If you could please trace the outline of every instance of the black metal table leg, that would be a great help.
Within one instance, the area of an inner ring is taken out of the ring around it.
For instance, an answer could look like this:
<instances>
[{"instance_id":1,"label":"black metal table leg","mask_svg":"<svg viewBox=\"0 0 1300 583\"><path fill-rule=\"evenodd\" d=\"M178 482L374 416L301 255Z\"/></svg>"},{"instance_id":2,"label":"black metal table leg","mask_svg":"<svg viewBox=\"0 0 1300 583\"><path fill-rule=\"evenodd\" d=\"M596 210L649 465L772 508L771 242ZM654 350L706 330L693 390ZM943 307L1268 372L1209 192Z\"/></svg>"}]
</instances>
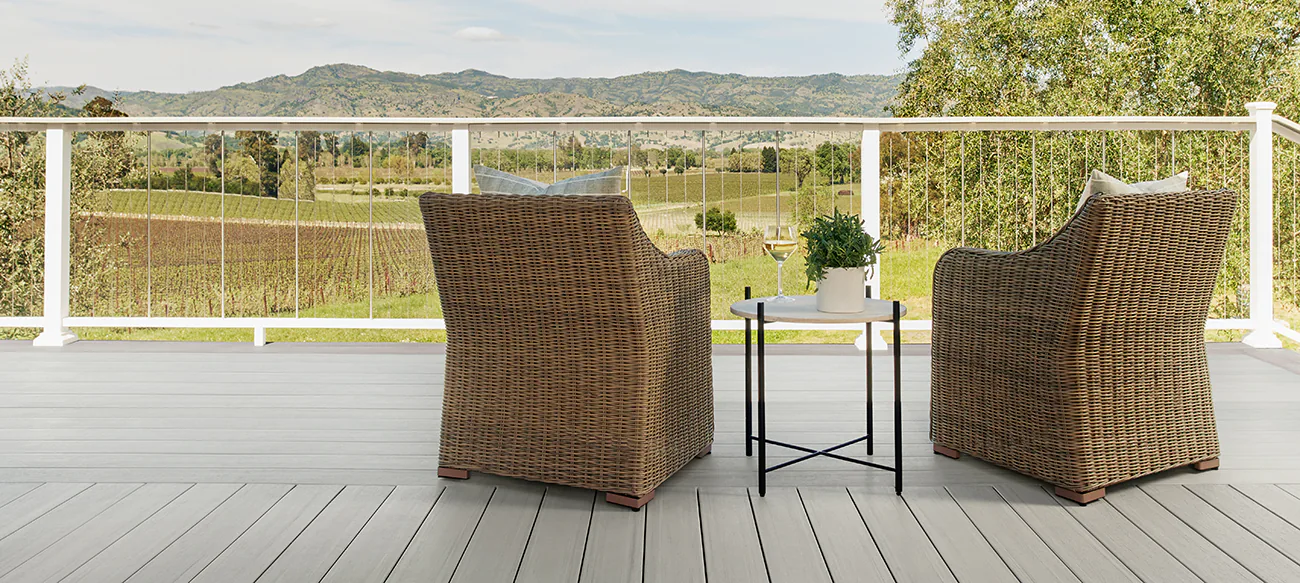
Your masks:
<instances>
[{"instance_id":1,"label":"black metal table leg","mask_svg":"<svg viewBox=\"0 0 1300 583\"><path fill-rule=\"evenodd\" d=\"M874 455L873 404L873 370L872 337L873 327L871 322L867 322L865 330L866 374L866 396L867 444L867 456Z\"/></svg>"},{"instance_id":2,"label":"black metal table leg","mask_svg":"<svg viewBox=\"0 0 1300 583\"><path fill-rule=\"evenodd\" d=\"M760 497L765 496L767 467L766 460L765 401L765 363L764 302L758 302L757 307L758 373L758 414L759 468L759 491Z\"/></svg>"},{"instance_id":3,"label":"black metal table leg","mask_svg":"<svg viewBox=\"0 0 1300 583\"><path fill-rule=\"evenodd\" d=\"M894 332L893 336L894 378L894 439L895 461L895 489L897 495L901 495L903 483L902 450L902 418L901 395L901 305L899 301L893 301L893 318Z\"/></svg>"},{"instance_id":4,"label":"black metal table leg","mask_svg":"<svg viewBox=\"0 0 1300 583\"><path fill-rule=\"evenodd\" d=\"M750 318L745 318L745 441L745 451L747 457L751 457L753 453L753 434L752 371L752 356L751 323ZM751 287L745 286L744 295L746 300L751 299Z\"/></svg>"}]
</instances>

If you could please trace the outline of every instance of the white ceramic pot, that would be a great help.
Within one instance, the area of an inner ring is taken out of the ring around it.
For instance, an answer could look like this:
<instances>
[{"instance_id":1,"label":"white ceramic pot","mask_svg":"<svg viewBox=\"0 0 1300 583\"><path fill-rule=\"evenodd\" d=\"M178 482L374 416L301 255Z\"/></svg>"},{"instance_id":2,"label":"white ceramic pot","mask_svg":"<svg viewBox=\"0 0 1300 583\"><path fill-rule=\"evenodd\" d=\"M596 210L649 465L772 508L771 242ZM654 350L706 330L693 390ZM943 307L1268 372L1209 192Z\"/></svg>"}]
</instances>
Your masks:
<instances>
[{"instance_id":1,"label":"white ceramic pot","mask_svg":"<svg viewBox=\"0 0 1300 583\"><path fill-rule=\"evenodd\" d=\"M826 270L824 277L817 282L816 300L817 308L820 312L837 313L853 313L862 311L865 306L865 267L855 268L838 268Z\"/></svg>"}]
</instances>

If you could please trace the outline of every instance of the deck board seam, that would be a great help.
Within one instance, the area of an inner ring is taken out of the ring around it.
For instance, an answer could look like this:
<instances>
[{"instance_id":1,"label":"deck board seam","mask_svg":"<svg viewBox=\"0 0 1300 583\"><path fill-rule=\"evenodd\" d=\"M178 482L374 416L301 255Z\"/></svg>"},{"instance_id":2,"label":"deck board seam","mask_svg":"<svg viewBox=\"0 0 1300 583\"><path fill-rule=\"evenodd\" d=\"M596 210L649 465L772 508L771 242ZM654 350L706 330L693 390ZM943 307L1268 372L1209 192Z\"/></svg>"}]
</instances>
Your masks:
<instances>
[{"instance_id":1,"label":"deck board seam","mask_svg":"<svg viewBox=\"0 0 1300 583\"><path fill-rule=\"evenodd\" d=\"M1268 540L1258 535L1255 531L1226 511L1220 508L1204 497L1198 494L1196 490L1191 488L1186 485L1181 485L1184 489L1188 490L1191 494L1223 515L1230 521L1237 525L1283 557L1300 567L1300 562L1282 549L1278 547ZM1276 516L1286 524L1290 526L1290 522L1272 512L1270 509L1244 494L1234 488L1230 488L1235 492L1238 492L1249 504L1253 504Z\"/></svg>"},{"instance_id":2,"label":"deck board seam","mask_svg":"<svg viewBox=\"0 0 1300 583\"><path fill-rule=\"evenodd\" d=\"M586 533L583 539L584 543L583 550L579 563L577 583L581 583L582 579L583 567L585 563L587 549L590 545L591 527L594 521L595 510L595 506L598 502L599 494L593 496L592 503L589 513L589 519Z\"/></svg>"},{"instance_id":3,"label":"deck board seam","mask_svg":"<svg viewBox=\"0 0 1300 583\"><path fill-rule=\"evenodd\" d=\"M886 567L892 579L897 583L899 578L894 572L894 568L890 564L885 554L879 545L876 535L872 532L869 524L863 515L862 510L852 492L850 488L843 488L848 496L863 525L872 541L875 547L877 552L881 557L881 561ZM950 567L948 572L952 573ZM945 566L947 568L946 559ZM909 507L909 513L911 512ZM915 516L913 515L914 521ZM940 553L941 559L942 554Z\"/></svg>"},{"instance_id":4,"label":"deck board seam","mask_svg":"<svg viewBox=\"0 0 1300 583\"><path fill-rule=\"evenodd\" d=\"M188 579L184 582L178 581L175 583L188 583L197 577L222 555L260 521L287 496L291 492L299 486L296 484L291 484L289 488L283 493L253 520L224 546L221 551L217 553ZM154 560L152 559L141 566L142 569Z\"/></svg>"},{"instance_id":5,"label":"deck board seam","mask_svg":"<svg viewBox=\"0 0 1300 583\"><path fill-rule=\"evenodd\" d=\"M334 567L346 552L349 547L354 543L357 538L378 512L383 505L396 491L396 486L394 486L376 506L367 519L357 530L349 541L347 545L344 545L337 555L326 570L322 572L321 577L317 582L318 583L325 580L329 573ZM308 526L304 528L304 532L310 527L309 523ZM340 489L340 494L345 488ZM275 562L274 560L271 566L274 566ZM325 511L322 508L322 513ZM331 502L332 505L333 500Z\"/></svg>"},{"instance_id":6,"label":"deck board seam","mask_svg":"<svg viewBox=\"0 0 1300 583\"><path fill-rule=\"evenodd\" d=\"M1206 580L1190 565L1184 561L1167 547L1158 539L1147 532L1134 520L1117 507L1110 505L1104 498L1094 503L1108 505L1120 516L1137 530L1145 536L1177 562L1182 565L1195 576L1204 583L1215 583ZM1043 490L1054 497L1059 507L1065 508L1066 502L1058 497L1044 485ZM1087 531L1100 540L1100 538L1083 522L1079 521ZM1132 567L1120 557L1120 562L1132 571ZM1103 546L1110 550L1108 546L1103 542ZM1072 517L1074 513L1069 513Z\"/></svg>"},{"instance_id":7,"label":"deck board seam","mask_svg":"<svg viewBox=\"0 0 1300 583\"><path fill-rule=\"evenodd\" d=\"M492 491L482 510L473 530L471 531L470 536L466 539L465 544L460 553L456 564L448 578L448 581L454 581L456 572L469 548L478 529L499 488L494 486Z\"/></svg>"},{"instance_id":8,"label":"deck board seam","mask_svg":"<svg viewBox=\"0 0 1300 583\"><path fill-rule=\"evenodd\" d=\"M144 483L139 483L110 504L79 523L70 530L66 532L42 548L35 551L31 555L8 570L0 573L1 578L19 569L25 564L66 538L88 523L109 510L144 486ZM61 506L68 501L76 498L90 488L87 488L59 504ZM21 528L8 535L18 534ZM26 524L23 528L33 523L35 519ZM48 512L41 514L45 516Z\"/></svg>"},{"instance_id":9,"label":"deck board seam","mask_svg":"<svg viewBox=\"0 0 1300 583\"><path fill-rule=\"evenodd\" d=\"M1256 572L1240 560L1185 520L1179 514L1175 512L1156 497L1147 492L1142 486L1134 488L1144 496L1152 500L1166 512L1171 515L1181 523L1212 546L1220 551L1225 556L1238 564L1247 572L1260 581L1269 581L1267 579ZM1210 505L1213 510L1226 517L1223 512ZM1229 516L1228 520L1233 520ZM1179 485L1185 489L1185 486Z\"/></svg>"},{"instance_id":10,"label":"deck board seam","mask_svg":"<svg viewBox=\"0 0 1300 583\"><path fill-rule=\"evenodd\" d=\"M405 556L414 540L421 530L441 498L446 493L446 488L442 487L438 492L433 502L420 522L412 531L411 538L407 540L401 553L396 557L388 571L384 576L383 581L387 581ZM329 574L328 570L322 580L323 581ZM348 550L344 549L343 553L340 553L340 557ZM394 493L396 490L399 486L398 486L394 488ZM376 513L379 512L377 508Z\"/></svg>"},{"instance_id":11,"label":"deck board seam","mask_svg":"<svg viewBox=\"0 0 1300 583\"><path fill-rule=\"evenodd\" d=\"M32 483L31 487L19 493L10 500L0 505L0 509L2 509L9 504L25 496L33 491L37 488L45 484L44 482Z\"/></svg>"},{"instance_id":12,"label":"deck board seam","mask_svg":"<svg viewBox=\"0 0 1300 583\"><path fill-rule=\"evenodd\" d=\"M761 530L759 527L753 500L753 495L750 488L745 488L746 497L751 515L760 553L763 560L764 570L767 577L767 581L771 583L771 569L768 563Z\"/></svg>"},{"instance_id":13,"label":"deck board seam","mask_svg":"<svg viewBox=\"0 0 1300 583\"><path fill-rule=\"evenodd\" d=\"M10 533L4 536L0 536L0 542L12 535L58 508L79 496L87 490L96 485L95 483L88 483L85 487L79 490L40 514L32 518L16 528Z\"/></svg>"},{"instance_id":14,"label":"deck board seam","mask_svg":"<svg viewBox=\"0 0 1300 583\"><path fill-rule=\"evenodd\" d=\"M1029 531L1033 533L1038 540L1043 543L1043 546L1047 548L1060 562L1075 578L1081 582L1085 581L1085 579L1079 575L1080 574L1073 569L1057 552L1042 536L1016 509L1014 504L1013 504L1008 500L1006 498L997 487L990 486L997 495L1012 511L1013 515L1023 523ZM1109 552L1108 548L1106 552ZM1127 566L1125 566L1126 570Z\"/></svg>"},{"instance_id":15,"label":"deck board seam","mask_svg":"<svg viewBox=\"0 0 1300 583\"><path fill-rule=\"evenodd\" d=\"M543 489L542 494L538 502L538 507L533 519L529 532L522 549L516 571L512 581L517 581L521 572L524 561L527 555L528 548L531 543L533 534L548 493L552 488L548 486Z\"/></svg>"},{"instance_id":16,"label":"deck board seam","mask_svg":"<svg viewBox=\"0 0 1300 583\"><path fill-rule=\"evenodd\" d=\"M927 540L943 562L944 565L955 581L960 581L956 571L951 566L948 561L948 560L934 543L933 539L928 531L918 517L905 497L902 497L902 501L904 506L908 511L914 522L919 526L922 533L925 534ZM954 501L954 502L972 524L981 535L983 537L983 533L978 529L978 525L975 524L966 513L964 508L961 507L960 503L956 501L955 497L944 486L944 490ZM1005 560L999 555L999 560ZM996 549L994 549L995 553L996 555Z\"/></svg>"},{"instance_id":17,"label":"deck board seam","mask_svg":"<svg viewBox=\"0 0 1300 583\"><path fill-rule=\"evenodd\" d=\"M215 512L238 493L246 488L249 484L241 484L234 490L211 509L192 523L186 529L160 549L152 556L140 563L140 565L123 579L123 581L128 581L147 565L171 547Z\"/></svg>"},{"instance_id":18,"label":"deck board seam","mask_svg":"<svg viewBox=\"0 0 1300 583\"><path fill-rule=\"evenodd\" d=\"M116 538L100 548L79 564L60 580L66 578L78 570L141 526L154 516L161 512L174 503L186 493L193 489L197 484L189 484L187 487L178 493L170 500L143 518ZM85 524L75 530L70 535L83 528ZM123 501L120 500L112 506L115 506Z\"/></svg>"},{"instance_id":19,"label":"deck board seam","mask_svg":"<svg viewBox=\"0 0 1300 583\"><path fill-rule=\"evenodd\" d=\"M834 583L834 575L830 563L826 557L825 552L820 541L817 534L817 530L805 503L802 492L796 487L796 494L798 497L805 516L807 520L816 545L826 567L829 578Z\"/></svg>"}]
</instances>

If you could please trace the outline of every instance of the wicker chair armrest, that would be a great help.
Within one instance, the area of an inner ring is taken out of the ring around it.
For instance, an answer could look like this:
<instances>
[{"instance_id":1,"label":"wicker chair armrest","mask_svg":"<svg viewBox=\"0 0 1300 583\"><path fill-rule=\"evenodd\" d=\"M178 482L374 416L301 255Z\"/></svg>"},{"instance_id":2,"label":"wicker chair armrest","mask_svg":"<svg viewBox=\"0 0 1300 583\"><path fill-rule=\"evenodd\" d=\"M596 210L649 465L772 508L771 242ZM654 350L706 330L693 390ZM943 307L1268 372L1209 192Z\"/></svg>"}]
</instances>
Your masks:
<instances>
[{"instance_id":1,"label":"wicker chair armrest","mask_svg":"<svg viewBox=\"0 0 1300 583\"><path fill-rule=\"evenodd\" d=\"M933 285L935 320L967 320L971 318L987 319L990 325L1002 327L1054 317L1056 313L1052 306L1064 306L1077 286L1077 266L1064 264L1050 248L1042 246L1025 251L1009 252L970 248L955 248L945 253L936 264Z\"/></svg>"}]
</instances>

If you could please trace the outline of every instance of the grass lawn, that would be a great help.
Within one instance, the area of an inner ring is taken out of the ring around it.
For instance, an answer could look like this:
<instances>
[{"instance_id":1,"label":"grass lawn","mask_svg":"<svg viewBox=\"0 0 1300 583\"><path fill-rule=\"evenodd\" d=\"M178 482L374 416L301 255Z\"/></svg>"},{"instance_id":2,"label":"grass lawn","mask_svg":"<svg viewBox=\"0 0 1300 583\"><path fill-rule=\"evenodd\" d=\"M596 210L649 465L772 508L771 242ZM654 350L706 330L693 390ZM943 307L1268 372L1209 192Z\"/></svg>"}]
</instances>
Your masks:
<instances>
[{"instance_id":1,"label":"grass lawn","mask_svg":"<svg viewBox=\"0 0 1300 583\"><path fill-rule=\"evenodd\" d=\"M900 247L890 246L882 257L884 265L883 297L902 301L908 308L907 320L930 319L933 266L948 247L923 241L915 241ZM713 319L736 319L729 312L729 306L743 297L744 286L750 285L755 296L774 295L776 291L776 265L768 256L758 256L711 264L712 297L711 310ZM269 342L442 342L447 338L443 330L281 329L271 329L266 333ZM82 339L252 342L252 330L208 329L119 329L90 328L75 330ZM441 311L434 294L375 298L375 317L441 317ZM851 343L859 335L854 332L818 331L771 331L768 336L773 343ZM329 305L301 310L301 317L338 317L365 318L370 311L367 301ZM795 254L784 266L785 292L792 295L811 293L806 280L803 257ZM1300 308L1279 302L1276 315L1300 330ZM1239 341L1244 333L1237 331L1212 331L1205 334L1208 341ZM743 344L743 332L713 332L714 343ZM908 343L930 342L929 332L905 332L902 339ZM32 338L38 330L0 330L0 337ZM1284 339L1284 345L1293 350L1300 350L1300 344ZM281 314L290 319L293 314Z\"/></svg>"}]
</instances>

